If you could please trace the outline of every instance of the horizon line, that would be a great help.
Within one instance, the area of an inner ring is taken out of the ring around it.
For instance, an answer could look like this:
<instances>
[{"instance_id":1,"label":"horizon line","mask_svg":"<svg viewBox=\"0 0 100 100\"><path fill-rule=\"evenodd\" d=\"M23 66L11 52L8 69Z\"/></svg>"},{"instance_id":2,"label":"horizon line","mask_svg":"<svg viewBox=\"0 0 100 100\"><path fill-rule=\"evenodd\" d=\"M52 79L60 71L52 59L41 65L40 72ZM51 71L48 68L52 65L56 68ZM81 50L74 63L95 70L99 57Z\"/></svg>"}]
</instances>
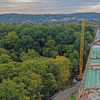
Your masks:
<instances>
[{"instance_id":1,"label":"horizon line","mask_svg":"<svg viewBox=\"0 0 100 100\"><path fill-rule=\"evenodd\" d=\"M35 13L37 14L33 13L35 14L29 13L17 13L13 12L11 13L0 13L0 15L5 14L3 15L8 14L17 14L21 15L19 14L28 15L52 15L56 14L57 16L57 14L64 15L74 14L85 13L95 13L99 14L100 12L80 12L68 13L45 13L41 14L43 13L37 13L39 14Z\"/></svg>"}]
</instances>

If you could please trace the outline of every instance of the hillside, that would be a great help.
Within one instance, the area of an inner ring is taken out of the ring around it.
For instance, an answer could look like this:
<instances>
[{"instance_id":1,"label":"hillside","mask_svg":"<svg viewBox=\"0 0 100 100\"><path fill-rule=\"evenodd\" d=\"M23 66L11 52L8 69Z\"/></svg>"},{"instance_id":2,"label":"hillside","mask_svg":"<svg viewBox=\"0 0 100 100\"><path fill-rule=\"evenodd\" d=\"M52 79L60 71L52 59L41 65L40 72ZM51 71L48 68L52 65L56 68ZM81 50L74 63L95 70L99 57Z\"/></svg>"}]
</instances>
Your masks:
<instances>
[{"instance_id":1,"label":"hillside","mask_svg":"<svg viewBox=\"0 0 100 100\"><path fill-rule=\"evenodd\" d=\"M100 20L100 13L76 13L72 14L42 14L38 15L26 14L0 14L0 21L4 23L35 23L39 22L37 23L46 22L52 22L50 21L55 22L55 21L62 22L66 22L75 21L79 21L83 18L90 21L96 21Z\"/></svg>"}]
</instances>

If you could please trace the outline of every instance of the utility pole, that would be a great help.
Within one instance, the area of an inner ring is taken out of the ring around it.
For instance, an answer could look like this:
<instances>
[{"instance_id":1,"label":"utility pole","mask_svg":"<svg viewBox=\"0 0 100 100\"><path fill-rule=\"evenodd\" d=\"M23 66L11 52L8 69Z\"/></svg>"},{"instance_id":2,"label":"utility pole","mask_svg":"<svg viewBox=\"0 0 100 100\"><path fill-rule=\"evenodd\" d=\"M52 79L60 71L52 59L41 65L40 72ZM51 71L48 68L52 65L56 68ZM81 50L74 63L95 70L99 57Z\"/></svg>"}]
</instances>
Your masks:
<instances>
[{"instance_id":1,"label":"utility pole","mask_svg":"<svg viewBox=\"0 0 100 100\"><path fill-rule=\"evenodd\" d=\"M81 34L80 47L80 56L79 69L79 75L80 79L82 79L82 75L83 63L83 57L84 45L84 37L85 27L85 23L83 18L82 23L81 30Z\"/></svg>"}]
</instances>

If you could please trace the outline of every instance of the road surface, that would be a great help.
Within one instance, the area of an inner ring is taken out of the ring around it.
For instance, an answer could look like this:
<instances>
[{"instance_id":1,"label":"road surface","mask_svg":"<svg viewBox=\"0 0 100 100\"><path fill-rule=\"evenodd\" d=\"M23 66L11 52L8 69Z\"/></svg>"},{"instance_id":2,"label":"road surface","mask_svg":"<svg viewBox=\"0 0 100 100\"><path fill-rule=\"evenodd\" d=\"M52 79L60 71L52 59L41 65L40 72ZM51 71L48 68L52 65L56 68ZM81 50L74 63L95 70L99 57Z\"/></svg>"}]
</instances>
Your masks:
<instances>
[{"instance_id":1,"label":"road surface","mask_svg":"<svg viewBox=\"0 0 100 100\"><path fill-rule=\"evenodd\" d=\"M94 38L94 42L98 41L99 39L100 41L100 32L99 27L96 32L96 37Z\"/></svg>"},{"instance_id":2,"label":"road surface","mask_svg":"<svg viewBox=\"0 0 100 100\"><path fill-rule=\"evenodd\" d=\"M73 87L69 89L62 91L56 95L57 96L51 99L53 100L68 100L70 94L79 89L79 88L81 84L81 82L77 82L77 83L78 84Z\"/></svg>"}]
</instances>

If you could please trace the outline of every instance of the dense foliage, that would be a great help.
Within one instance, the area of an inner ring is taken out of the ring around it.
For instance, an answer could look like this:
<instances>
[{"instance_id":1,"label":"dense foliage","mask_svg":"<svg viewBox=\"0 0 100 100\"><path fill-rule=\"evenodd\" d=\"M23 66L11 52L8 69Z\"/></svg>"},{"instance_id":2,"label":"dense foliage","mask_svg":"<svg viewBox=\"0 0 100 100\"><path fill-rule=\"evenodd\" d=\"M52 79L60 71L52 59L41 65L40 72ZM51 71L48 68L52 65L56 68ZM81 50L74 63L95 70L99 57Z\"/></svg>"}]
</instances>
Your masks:
<instances>
[{"instance_id":1,"label":"dense foliage","mask_svg":"<svg viewBox=\"0 0 100 100\"><path fill-rule=\"evenodd\" d=\"M0 24L0 100L49 100L51 96L57 92L58 91L65 88L67 84L69 84L78 72L79 54L80 45L81 25L80 25L73 23L68 23L70 24L58 25L38 24L37 25L27 24L21 24L17 25L13 24ZM85 35L85 45L84 58L85 64L87 58L89 49L87 44L92 42L95 35L95 31L93 27L88 25L86 26Z\"/></svg>"}]
</instances>

